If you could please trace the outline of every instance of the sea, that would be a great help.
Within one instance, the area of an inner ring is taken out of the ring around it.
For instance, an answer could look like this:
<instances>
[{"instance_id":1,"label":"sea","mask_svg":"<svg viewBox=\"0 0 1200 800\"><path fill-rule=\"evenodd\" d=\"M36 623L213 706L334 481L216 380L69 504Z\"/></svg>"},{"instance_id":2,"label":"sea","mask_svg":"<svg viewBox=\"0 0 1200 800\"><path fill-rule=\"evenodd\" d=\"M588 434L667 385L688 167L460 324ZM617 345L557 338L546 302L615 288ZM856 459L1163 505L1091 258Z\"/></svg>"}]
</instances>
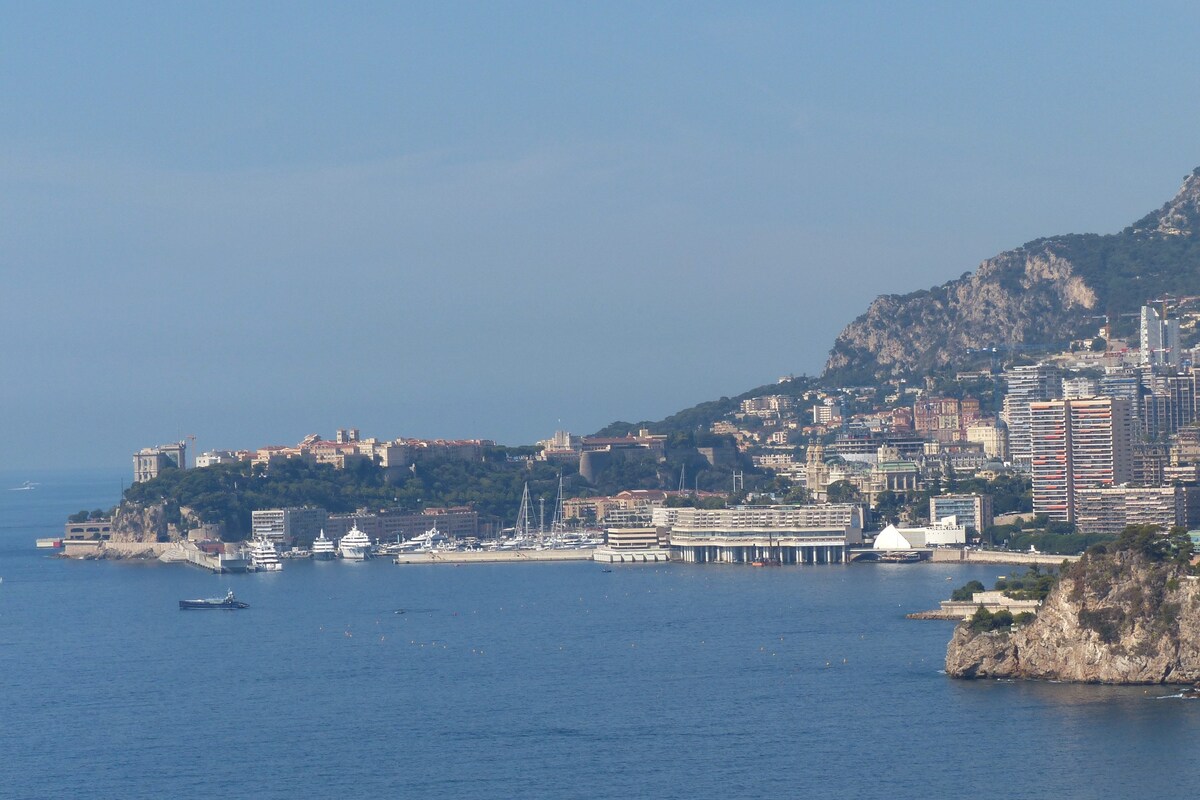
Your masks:
<instances>
[{"instance_id":1,"label":"sea","mask_svg":"<svg viewBox=\"0 0 1200 800\"><path fill-rule=\"evenodd\" d=\"M1011 567L930 564L816 566L772 569L674 564L616 566L610 573L593 563L397 566L384 559L362 563L288 561L280 573L216 576L186 565L65 560L34 548L35 538L58 534L69 512L113 505L125 475L112 472L0 473L0 797L5 798L700 798L1146 798L1176 795L1200 785L1200 704L1167 687L1118 687L949 679L941 670L951 622L906 620L905 613L929 608L971 578L989 584ZM251 605L246 611L179 611L179 599L220 595L230 588Z\"/></svg>"}]
</instances>

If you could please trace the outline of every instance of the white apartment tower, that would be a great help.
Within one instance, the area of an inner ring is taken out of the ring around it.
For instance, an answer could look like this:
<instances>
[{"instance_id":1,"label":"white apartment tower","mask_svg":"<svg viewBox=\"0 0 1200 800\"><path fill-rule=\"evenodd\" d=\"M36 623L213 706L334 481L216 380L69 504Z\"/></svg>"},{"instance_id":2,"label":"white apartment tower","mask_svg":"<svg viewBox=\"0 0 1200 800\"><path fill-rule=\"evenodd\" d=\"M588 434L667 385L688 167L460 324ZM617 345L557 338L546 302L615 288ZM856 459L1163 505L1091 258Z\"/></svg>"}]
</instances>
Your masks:
<instances>
[{"instance_id":1,"label":"white apartment tower","mask_svg":"<svg viewBox=\"0 0 1200 800\"><path fill-rule=\"evenodd\" d=\"M1179 366L1181 353L1179 320L1165 317L1165 307L1163 317L1151 306L1142 306L1140 316L1140 340L1141 362L1146 365L1158 366L1162 365Z\"/></svg>"},{"instance_id":2,"label":"white apartment tower","mask_svg":"<svg viewBox=\"0 0 1200 800\"><path fill-rule=\"evenodd\" d=\"M1014 367L1004 372L1007 387L1001 415L1008 428L1008 447L1012 461L1028 464L1032 454L1030 442L1030 406L1032 402L1052 400L1061 396L1062 390L1061 373L1054 367L1039 364Z\"/></svg>"}]
</instances>

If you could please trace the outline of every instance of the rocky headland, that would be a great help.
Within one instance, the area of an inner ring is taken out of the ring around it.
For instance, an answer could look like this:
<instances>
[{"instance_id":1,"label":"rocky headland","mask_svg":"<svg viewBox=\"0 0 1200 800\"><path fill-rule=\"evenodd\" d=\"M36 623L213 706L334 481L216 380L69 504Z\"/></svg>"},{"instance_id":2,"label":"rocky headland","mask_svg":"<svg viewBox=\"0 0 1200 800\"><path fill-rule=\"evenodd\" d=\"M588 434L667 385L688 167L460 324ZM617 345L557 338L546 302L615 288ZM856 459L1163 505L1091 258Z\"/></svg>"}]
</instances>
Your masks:
<instances>
[{"instance_id":1,"label":"rocky headland","mask_svg":"<svg viewBox=\"0 0 1200 800\"><path fill-rule=\"evenodd\" d=\"M1188 563L1192 548L1184 533L1169 536L1143 530L1127 533L1109 548L1097 548L1066 569L1033 619L1025 624L991 630L970 619L957 625L946 654L946 673L957 678L1018 678L1113 684L1194 684L1200 681L1200 584Z\"/></svg>"}]
</instances>

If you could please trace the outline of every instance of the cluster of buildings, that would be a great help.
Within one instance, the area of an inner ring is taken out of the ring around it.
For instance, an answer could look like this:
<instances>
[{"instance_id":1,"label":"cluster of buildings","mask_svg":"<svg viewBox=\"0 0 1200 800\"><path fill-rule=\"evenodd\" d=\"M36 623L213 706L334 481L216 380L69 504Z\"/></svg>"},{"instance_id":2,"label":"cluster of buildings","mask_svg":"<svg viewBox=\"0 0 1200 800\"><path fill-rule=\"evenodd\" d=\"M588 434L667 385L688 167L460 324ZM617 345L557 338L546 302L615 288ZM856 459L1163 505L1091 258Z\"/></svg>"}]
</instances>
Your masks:
<instances>
[{"instance_id":1,"label":"cluster of buildings","mask_svg":"<svg viewBox=\"0 0 1200 800\"><path fill-rule=\"evenodd\" d=\"M458 440L401 438L386 440L361 437L358 428L338 429L334 440L326 440L317 434L311 434L293 446L269 445L254 449L208 451L196 456L194 467L201 468L219 464L243 462L266 465L292 459L299 459L309 463L326 463L341 469L358 463L371 462L386 468L406 468L423 461L436 459L481 460L486 449L495 446L495 441L480 439ZM142 449L134 455L134 482L154 479L163 468L187 469L186 442L180 442Z\"/></svg>"},{"instance_id":2,"label":"cluster of buildings","mask_svg":"<svg viewBox=\"0 0 1200 800\"><path fill-rule=\"evenodd\" d=\"M1086 533L1115 533L1129 524L1200 526L1200 411L1196 353L1181 346L1184 332L1200 322L1196 313L1181 322L1163 305L1143 307L1137 314L1137 342L1115 339L1107 320L1099 332L1103 348L1088 340L1039 362L996 371L962 372L957 376L961 386L986 386L998 405L987 409L969 391L935 392L933 380L916 386L899 379L881 387L810 389L800 394L754 397L711 427L712 432L730 436L757 467L785 476L819 503L851 496L872 507L887 494L905 500L951 478L974 476L989 478L1013 470L1032 480L1034 510ZM946 500L946 508L930 509L933 522L952 516L978 531L991 524L991 509L954 509L957 500Z\"/></svg>"},{"instance_id":3,"label":"cluster of buildings","mask_svg":"<svg viewBox=\"0 0 1200 800\"><path fill-rule=\"evenodd\" d=\"M1192 366L1195 354L1180 345L1185 328L1194 327L1200 315L1181 324L1164 306L1146 306L1138 313L1137 343L1116 340L1107 321L1100 333L1104 348L1088 341L1036 363L958 375L960 390L927 379L922 386L896 380L880 386L791 391L782 378L780 392L742 400L733 411L710 426L712 446L695 448L711 465L734 468L749 461L803 489L813 508L874 507L884 500L908 502L918 493L969 475L991 478L1009 470L1028 475L1032 483L1033 510L1089 534L1115 532L1132 523L1194 526L1200 522L1200 379ZM265 465L292 458L344 467L366 460L387 468L408 467L426 458L480 460L491 440L363 439L356 428L338 430L333 442L312 434L296 445L202 453L195 466L241 461ZM540 443L536 458L575 470L590 482L613 463L637 459L661 461L667 456L668 437L643 430L622 437L578 436L562 430ZM668 508L668 491L628 490L606 497L563 498L563 519L580 524L622 529L674 523L697 511ZM994 522L990 497L942 492L930 501L929 518L935 527L951 517L964 530L982 531ZM375 538L406 537L429 520L397 511L366 515L325 515L319 523L333 536L355 524ZM149 480L166 468L187 468L186 445L181 442L140 450L134 457L134 481ZM283 510L261 520L280 541L307 539L317 510ZM486 534L495 521L467 517L475 512L455 510L438 528L460 524L463 536ZM988 409L967 389L992 395Z\"/></svg>"},{"instance_id":4,"label":"cluster of buildings","mask_svg":"<svg viewBox=\"0 0 1200 800\"><path fill-rule=\"evenodd\" d=\"M565 431L557 431L551 438L537 442L539 451L537 456L538 460L556 463L569 469L577 469L579 474L592 483L603 470L614 463L633 460L662 461L666 456L668 436L655 434L643 429L637 433L619 437L577 436ZM713 465L731 465L736 463L737 449L730 446L697 446L697 452Z\"/></svg>"},{"instance_id":5,"label":"cluster of buildings","mask_svg":"<svg viewBox=\"0 0 1200 800\"><path fill-rule=\"evenodd\" d=\"M1011 462L1032 476L1034 511L1070 524L1085 533L1115 533L1132 523L1195 527L1200 521L1200 496L1196 486L1200 464L1197 394L1198 375L1193 367L1193 354L1180 346L1181 325L1164 307L1143 306L1138 315L1138 346L1111 338L1108 324L1099 332L1107 345L1103 351L1080 351L1009 369L1004 374L1006 389L1002 417L1008 428Z\"/></svg>"}]
</instances>

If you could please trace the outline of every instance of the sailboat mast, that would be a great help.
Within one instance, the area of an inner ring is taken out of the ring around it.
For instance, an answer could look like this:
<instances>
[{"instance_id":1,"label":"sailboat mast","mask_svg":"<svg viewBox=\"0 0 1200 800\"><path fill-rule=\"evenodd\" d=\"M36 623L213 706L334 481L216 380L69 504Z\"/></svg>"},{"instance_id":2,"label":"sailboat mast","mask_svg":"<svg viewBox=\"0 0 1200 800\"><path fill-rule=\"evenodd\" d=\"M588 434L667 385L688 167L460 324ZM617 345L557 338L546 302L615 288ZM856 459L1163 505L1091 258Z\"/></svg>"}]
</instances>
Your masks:
<instances>
[{"instance_id":1,"label":"sailboat mast","mask_svg":"<svg viewBox=\"0 0 1200 800\"><path fill-rule=\"evenodd\" d=\"M551 526L552 535L556 538L563 532L565 525L563 499L563 479L561 469L559 473L558 491Z\"/></svg>"},{"instance_id":2,"label":"sailboat mast","mask_svg":"<svg viewBox=\"0 0 1200 800\"><path fill-rule=\"evenodd\" d=\"M520 539L529 538L531 531L532 523L531 516L531 506L529 493L528 482L526 482L523 491L520 508L514 530L514 536Z\"/></svg>"}]
</instances>

